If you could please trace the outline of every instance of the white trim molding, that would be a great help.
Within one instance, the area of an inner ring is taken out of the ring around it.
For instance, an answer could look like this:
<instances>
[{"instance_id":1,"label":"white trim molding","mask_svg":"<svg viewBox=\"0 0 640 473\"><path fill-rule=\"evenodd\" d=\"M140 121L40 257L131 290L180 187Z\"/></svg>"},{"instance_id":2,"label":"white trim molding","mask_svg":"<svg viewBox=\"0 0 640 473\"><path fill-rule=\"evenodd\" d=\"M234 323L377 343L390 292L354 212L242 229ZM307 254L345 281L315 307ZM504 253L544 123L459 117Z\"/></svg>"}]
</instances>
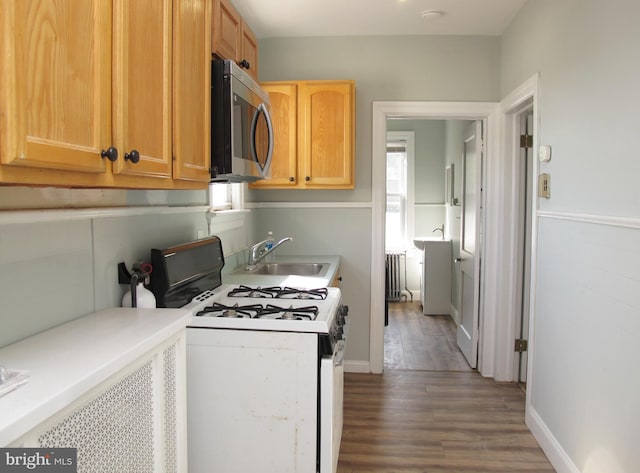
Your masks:
<instances>
[{"instance_id":1,"label":"white trim molding","mask_svg":"<svg viewBox=\"0 0 640 473\"><path fill-rule=\"evenodd\" d=\"M540 416L534 408L530 407L526 410L525 422L553 466L558 473L580 473L580 471L546 425Z\"/></svg>"},{"instance_id":2,"label":"white trim molding","mask_svg":"<svg viewBox=\"0 0 640 473\"><path fill-rule=\"evenodd\" d=\"M579 222L593 224L629 228L636 229L640 229L640 218L635 218L589 214L553 211L538 211L537 215L539 218L554 219Z\"/></svg>"},{"instance_id":3,"label":"white trim molding","mask_svg":"<svg viewBox=\"0 0 640 473\"><path fill-rule=\"evenodd\" d=\"M353 360L351 361L345 360L344 364L344 368L345 372L352 373L370 373L370 366L369 362L365 361L357 361Z\"/></svg>"},{"instance_id":4,"label":"white trim molding","mask_svg":"<svg viewBox=\"0 0 640 473\"><path fill-rule=\"evenodd\" d=\"M209 206L205 205L199 205L197 206L146 206L91 208L53 209L25 210L4 210L0 211L0 225L15 224L41 223L45 222L79 220L147 215L186 213L202 213L204 216L209 210Z\"/></svg>"},{"instance_id":5,"label":"white trim molding","mask_svg":"<svg viewBox=\"0 0 640 473\"><path fill-rule=\"evenodd\" d=\"M372 228L371 255L371 309L370 332L370 370L375 373L382 373L384 368L384 272L385 189L386 177L385 161L386 149L386 120L392 117L433 119L440 120L472 120L485 119L488 125L486 147L488 156L497 156L499 147L498 136L499 125L498 104L490 102L390 102L374 101L372 107ZM484 339L481 372L484 376L490 376L493 371L493 357L495 313L487 313L483 323L482 335Z\"/></svg>"},{"instance_id":6,"label":"white trim molding","mask_svg":"<svg viewBox=\"0 0 640 473\"><path fill-rule=\"evenodd\" d=\"M245 208L252 208L260 209L267 208L327 208L331 209L338 208L372 208L372 202L358 201L351 202L346 200L345 202L245 202Z\"/></svg>"}]
</instances>

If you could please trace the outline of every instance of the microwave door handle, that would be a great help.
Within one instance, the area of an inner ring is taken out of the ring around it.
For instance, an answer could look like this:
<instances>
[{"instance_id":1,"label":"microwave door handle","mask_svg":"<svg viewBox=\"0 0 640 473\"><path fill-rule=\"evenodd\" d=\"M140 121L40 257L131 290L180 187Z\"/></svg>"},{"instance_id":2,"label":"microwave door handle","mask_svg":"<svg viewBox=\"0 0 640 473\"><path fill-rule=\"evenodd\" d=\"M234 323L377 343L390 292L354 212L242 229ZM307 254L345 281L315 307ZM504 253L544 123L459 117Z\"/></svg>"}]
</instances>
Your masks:
<instances>
[{"instance_id":1,"label":"microwave door handle","mask_svg":"<svg viewBox=\"0 0 640 473\"><path fill-rule=\"evenodd\" d=\"M251 152L252 158L256 164L261 175L264 177L268 169L269 169L273 153L274 140L273 137L273 128L269 112L264 103L261 103L254 114L251 126ZM261 166L257 156L256 146L255 143L257 123L259 118L260 113L264 114L267 125L268 137L268 144L267 155L264 167Z\"/></svg>"}]
</instances>

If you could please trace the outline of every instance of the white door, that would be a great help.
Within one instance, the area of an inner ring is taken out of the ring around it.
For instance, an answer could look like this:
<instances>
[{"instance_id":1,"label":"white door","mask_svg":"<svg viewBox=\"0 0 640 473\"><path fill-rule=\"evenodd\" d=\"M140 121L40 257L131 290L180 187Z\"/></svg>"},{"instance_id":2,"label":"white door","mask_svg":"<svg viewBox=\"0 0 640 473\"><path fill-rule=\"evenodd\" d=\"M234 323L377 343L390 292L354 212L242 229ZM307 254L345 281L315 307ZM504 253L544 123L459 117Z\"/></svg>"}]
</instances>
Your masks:
<instances>
[{"instance_id":1,"label":"white door","mask_svg":"<svg viewBox=\"0 0 640 473\"><path fill-rule=\"evenodd\" d=\"M459 268L460 272L459 282L459 304L460 322L457 332L457 343L471 367L476 369L478 360L479 306L480 288L480 269L481 225L482 197L481 193L482 171L482 121L476 121L469 124L464 135L464 148L462 160L462 193L461 223Z\"/></svg>"}]
</instances>

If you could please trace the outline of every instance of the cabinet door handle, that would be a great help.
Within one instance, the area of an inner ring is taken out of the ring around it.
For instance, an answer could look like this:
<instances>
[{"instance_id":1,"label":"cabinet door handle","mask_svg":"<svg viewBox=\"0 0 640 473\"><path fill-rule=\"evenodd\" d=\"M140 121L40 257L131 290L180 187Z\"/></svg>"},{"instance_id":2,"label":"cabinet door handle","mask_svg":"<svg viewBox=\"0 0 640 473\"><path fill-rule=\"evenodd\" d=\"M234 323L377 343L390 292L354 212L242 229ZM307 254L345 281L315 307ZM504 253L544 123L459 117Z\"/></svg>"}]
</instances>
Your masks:
<instances>
[{"instance_id":1,"label":"cabinet door handle","mask_svg":"<svg viewBox=\"0 0 640 473\"><path fill-rule=\"evenodd\" d=\"M140 159L140 154L137 150L133 149L130 153L125 153L124 157L125 159L130 161L134 164L138 163Z\"/></svg>"},{"instance_id":2,"label":"cabinet door handle","mask_svg":"<svg viewBox=\"0 0 640 473\"><path fill-rule=\"evenodd\" d=\"M246 59L242 59L238 64L241 68L248 69L246 70L250 69L250 63Z\"/></svg>"},{"instance_id":3,"label":"cabinet door handle","mask_svg":"<svg viewBox=\"0 0 640 473\"><path fill-rule=\"evenodd\" d=\"M307 182L311 180L312 179L308 176L306 176L305 178L305 182L306 180Z\"/></svg>"},{"instance_id":4,"label":"cabinet door handle","mask_svg":"<svg viewBox=\"0 0 640 473\"><path fill-rule=\"evenodd\" d=\"M295 178L293 177L289 177L289 181L292 182L296 181L295 180Z\"/></svg>"},{"instance_id":5,"label":"cabinet door handle","mask_svg":"<svg viewBox=\"0 0 640 473\"><path fill-rule=\"evenodd\" d=\"M112 146L105 150L107 151L103 150L101 152L101 156L103 159L107 159L112 162L116 161L118 156L118 152L116 148Z\"/></svg>"}]
</instances>

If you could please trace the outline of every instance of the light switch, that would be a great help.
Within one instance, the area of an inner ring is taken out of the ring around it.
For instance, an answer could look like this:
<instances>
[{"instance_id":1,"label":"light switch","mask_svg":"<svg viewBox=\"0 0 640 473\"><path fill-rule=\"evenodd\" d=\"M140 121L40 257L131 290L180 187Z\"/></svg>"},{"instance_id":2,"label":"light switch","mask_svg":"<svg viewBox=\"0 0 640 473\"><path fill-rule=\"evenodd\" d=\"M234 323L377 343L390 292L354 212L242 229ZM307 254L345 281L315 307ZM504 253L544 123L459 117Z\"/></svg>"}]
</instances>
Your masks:
<instances>
[{"instance_id":1,"label":"light switch","mask_svg":"<svg viewBox=\"0 0 640 473\"><path fill-rule=\"evenodd\" d=\"M538 178L538 197L543 198L550 198L550 174L540 174Z\"/></svg>"}]
</instances>

